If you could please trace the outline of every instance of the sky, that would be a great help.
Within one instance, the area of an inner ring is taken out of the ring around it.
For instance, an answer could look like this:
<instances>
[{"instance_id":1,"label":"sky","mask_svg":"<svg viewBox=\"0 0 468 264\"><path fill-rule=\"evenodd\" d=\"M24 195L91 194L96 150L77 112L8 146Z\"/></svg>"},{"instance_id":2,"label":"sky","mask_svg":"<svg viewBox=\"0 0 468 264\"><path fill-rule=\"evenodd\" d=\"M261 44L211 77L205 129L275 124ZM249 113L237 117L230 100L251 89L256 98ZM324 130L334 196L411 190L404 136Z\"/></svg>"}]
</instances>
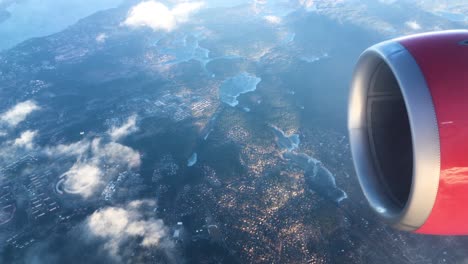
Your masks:
<instances>
[{"instance_id":1,"label":"sky","mask_svg":"<svg viewBox=\"0 0 468 264\"><path fill-rule=\"evenodd\" d=\"M52 0L0 0L0 11L5 9L10 13L10 17L0 23L0 50L4 50L30 38L48 35L58 32L75 23L80 19L90 15L98 11L116 7L123 1L121 0L66 0L62 1Z\"/></svg>"},{"instance_id":2,"label":"sky","mask_svg":"<svg viewBox=\"0 0 468 264\"><path fill-rule=\"evenodd\" d=\"M68 0L64 1L60 0L0 0L0 51L10 48L19 43L30 38L44 36L58 32L75 23L80 19L99 11L119 6L124 0ZM149 1L148 3L133 11L139 13L141 20L129 20L125 22L129 25L134 24L144 24L155 29L162 29L169 31L175 28L180 23L187 19L188 15L203 7L210 7L233 6L241 4L250 3L260 5L268 5L294 2L299 5L310 6L319 1L303 0L277 0L273 1L261 0L214 0L196 1L174 0L165 0L160 3L155 1ZM457 8L457 0L450 4L442 4L431 1L418 1L427 11L434 12L449 11L453 12L452 8ZM165 24L156 21L150 21L151 11L155 10L164 13L166 19ZM398 2L400 0L380 0L381 2L391 4ZM414 23L409 23L408 26L412 28L419 26ZM270 17L270 21L277 21L276 17Z\"/></svg>"}]
</instances>

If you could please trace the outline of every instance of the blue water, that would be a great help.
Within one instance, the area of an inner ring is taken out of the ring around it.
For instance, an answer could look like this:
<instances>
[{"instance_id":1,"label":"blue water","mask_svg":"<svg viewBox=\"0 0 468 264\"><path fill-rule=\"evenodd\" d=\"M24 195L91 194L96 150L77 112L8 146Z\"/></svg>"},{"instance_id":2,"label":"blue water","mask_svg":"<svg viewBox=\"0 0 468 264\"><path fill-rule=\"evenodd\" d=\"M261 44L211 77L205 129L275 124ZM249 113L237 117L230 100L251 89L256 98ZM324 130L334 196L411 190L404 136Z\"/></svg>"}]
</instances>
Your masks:
<instances>
[{"instance_id":1,"label":"blue water","mask_svg":"<svg viewBox=\"0 0 468 264\"><path fill-rule=\"evenodd\" d=\"M197 37L193 35L171 35L158 41L156 45L158 52L166 58L163 64L175 64L192 60L198 60L204 67L210 61L209 56L209 50L204 48L199 45L199 41Z\"/></svg>"},{"instance_id":2,"label":"blue water","mask_svg":"<svg viewBox=\"0 0 468 264\"><path fill-rule=\"evenodd\" d=\"M262 79L257 77L246 72L244 72L237 75L226 80L221 84L220 91L220 97L221 101L233 107L235 107L240 102L236 99L239 95L254 91L256 90L258 84Z\"/></svg>"},{"instance_id":3,"label":"blue water","mask_svg":"<svg viewBox=\"0 0 468 264\"><path fill-rule=\"evenodd\" d=\"M341 188L337 187L335 177L320 161L311 157L304 153L296 153L287 151L283 154L283 158L289 160L305 171L304 177L311 188L325 198L332 200L338 203L347 198L347 194Z\"/></svg>"},{"instance_id":4,"label":"blue water","mask_svg":"<svg viewBox=\"0 0 468 264\"><path fill-rule=\"evenodd\" d=\"M198 158L196 151L195 154L194 152L188 160L187 165L189 167L190 167L194 166L197 162L197 158Z\"/></svg>"},{"instance_id":5,"label":"blue water","mask_svg":"<svg viewBox=\"0 0 468 264\"><path fill-rule=\"evenodd\" d=\"M298 152L300 141L298 133L288 136L280 129L272 125L274 131L278 147L286 151L282 155L284 159L288 160L305 171L304 176L308 185L317 193L327 199L332 200L338 203L347 198L347 194L341 188L337 187L335 177L322 163L322 162L304 153Z\"/></svg>"},{"instance_id":6,"label":"blue water","mask_svg":"<svg viewBox=\"0 0 468 264\"><path fill-rule=\"evenodd\" d=\"M283 131L278 128L274 126L272 126L273 129L275 134L278 146L283 149L286 149L291 152L292 151L298 148L300 143L300 139L298 134L293 134L289 136L285 135Z\"/></svg>"}]
</instances>

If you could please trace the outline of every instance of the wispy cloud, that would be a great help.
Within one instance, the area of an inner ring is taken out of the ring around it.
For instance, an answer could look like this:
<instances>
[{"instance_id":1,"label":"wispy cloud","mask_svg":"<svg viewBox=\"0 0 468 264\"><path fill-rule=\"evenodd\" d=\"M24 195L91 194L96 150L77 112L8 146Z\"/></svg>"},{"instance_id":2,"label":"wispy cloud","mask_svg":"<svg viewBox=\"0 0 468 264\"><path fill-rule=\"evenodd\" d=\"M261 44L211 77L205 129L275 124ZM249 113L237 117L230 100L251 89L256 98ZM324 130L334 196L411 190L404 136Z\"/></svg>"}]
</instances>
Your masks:
<instances>
[{"instance_id":1,"label":"wispy cloud","mask_svg":"<svg viewBox=\"0 0 468 264\"><path fill-rule=\"evenodd\" d=\"M33 101L29 100L24 102L19 103L13 107L2 114L0 116L0 120L8 125L13 127L17 125L21 122L24 121L29 114L36 110L38 110L41 108Z\"/></svg>"},{"instance_id":2,"label":"wispy cloud","mask_svg":"<svg viewBox=\"0 0 468 264\"><path fill-rule=\"evenodd\" d=\"M316 1L312 0L299 0L300 5L307 9L311 9L313 8L315 3L314 2Z\"/></svg>"},{"instance_id":3,"label":"wispy cloud","mask_svg":"<svg viewBox=\"0 0 468 264\"><path fill-rule=\"evenodd\" d=\"M162 3L155 1L144 1L132 7L126 19L123 24L130 27L149 27L155 30L160 30L171 31L178 27L179 25L187 22L192 14L200 10L204 4L203 2L186 2L177 4L171 9Z\"/></svg>"},{"instance_id":4,"label":"wispy cloud","mask_svg":"<svg viewBox=\"0 0 468 264\"><path fill-rule=\"evenodd\" d=\"M52 156L80 156L84 155L89 148L89 144L90 144L89 140L85 139L83 140L69 144L62 144L52 147L48 147L44 149L44 151L47 155Z\"/></svg>"},{"instance_id":5,"label":"wispy cloud","mask_svg":"<svg viewBox=\"0 0 468 264\"><path fill-rule=\"evenodd\" d=\"M126 122L126 123L119 127L115 126L111 128L108 132L108 133L113 141L116 141L127 136L132 133L136 132L139 129L136 125L137 116L135 115L131 115L133 116L130 116Z\"/></svg>"},{"instance_id":6,"label":"wispy cloud","mask_svg":"<svg viewBox=\"0 0 468 264\"><path fill-rule=\"evenodd\" d=\"M393 4L397 2L397 0L379 0L380 3L385 4Z\"/></svg>"},{"instance_id":7,"label":"wispy cloud","mask_svg":"<svg viewBox=\"0 0 468 264\"><path fill-rule=\"evenodd\" d=\"M92 143L92 150L91 152L94 157L100 159L104 163L109 163L119 165L123 165L129 168L135 168L139 167L141 162L139 153L131 148L115 142L105 143L101 143L100 139L95 139Z\"/></svg>"},{"instance_id":8,"label":"wispy cloud","mask_svg":"<svg viewBox=\"0 0 468 264\"><path fill-rule=\"evenodd\" d=\"M38 149L34 143L34 139L38 136L38 131L28 130L23 132L17 137L7 138L2 142L0 144L0 167L13 162L18 159L18 157L25 154ZM6 133L1 136L7 137ZM0 182L1 185L1 179Z\"/></svg>"}]
</instances>

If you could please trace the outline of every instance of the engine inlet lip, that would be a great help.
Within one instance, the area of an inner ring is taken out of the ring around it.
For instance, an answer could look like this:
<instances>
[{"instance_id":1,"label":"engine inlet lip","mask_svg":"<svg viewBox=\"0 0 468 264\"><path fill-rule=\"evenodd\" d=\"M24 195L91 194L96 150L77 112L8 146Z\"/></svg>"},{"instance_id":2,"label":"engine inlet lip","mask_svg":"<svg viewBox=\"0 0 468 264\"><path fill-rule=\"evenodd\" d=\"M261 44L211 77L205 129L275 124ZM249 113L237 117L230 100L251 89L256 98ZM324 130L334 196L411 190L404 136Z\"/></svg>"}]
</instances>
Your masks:
<instances>
[{"instance_id":1,"label":"engine inlet lip","mask_svg":"<svg viewBox=\"0 0 468 264\"><path fill-rule=\"evenodd\" d=\"M437 195L440 173L440 143L437 120L430 90L418 65L409 51L396 40L391 40L373 46L365 51L360 57L355 70L351 86L349 105L348 125L352 155L357 175L365 196L374 212L396 228L407 231L415 231L425 223L433 208ZM387 64L395 77L402 93L408 115L410 125L413 153L413 168L411 188L406 204L401 208L392 203L385 197L383 187L378 179L372 156L367 127L367 99L371 77L378 64L383 62Z\"/></svg>"}]
</instances>

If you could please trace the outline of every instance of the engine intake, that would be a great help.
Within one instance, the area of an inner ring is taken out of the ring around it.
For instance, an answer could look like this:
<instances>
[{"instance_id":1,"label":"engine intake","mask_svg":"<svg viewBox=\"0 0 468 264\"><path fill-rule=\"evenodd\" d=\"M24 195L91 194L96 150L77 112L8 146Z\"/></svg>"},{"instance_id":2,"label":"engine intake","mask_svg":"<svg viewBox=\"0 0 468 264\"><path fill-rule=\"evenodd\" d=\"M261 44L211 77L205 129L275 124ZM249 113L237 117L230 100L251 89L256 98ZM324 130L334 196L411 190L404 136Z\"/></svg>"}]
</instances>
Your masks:
<instances>
[{"instance_id":1,"label":"engine intake","mask_svg":"<svg viewBox=\"0 0 468 264\"><path fill-rule=\"evenodd\" d=\"M387 222L402 230L434 234L468 234L468 210L462 210L468 207L468 46L463 44L468 41L468 30L456 30L421 34L387 41L370 47L360 57L355 70L351 87L348 124L353 159L361 187L372 209Z\"/></svg>"}]
</instances>

